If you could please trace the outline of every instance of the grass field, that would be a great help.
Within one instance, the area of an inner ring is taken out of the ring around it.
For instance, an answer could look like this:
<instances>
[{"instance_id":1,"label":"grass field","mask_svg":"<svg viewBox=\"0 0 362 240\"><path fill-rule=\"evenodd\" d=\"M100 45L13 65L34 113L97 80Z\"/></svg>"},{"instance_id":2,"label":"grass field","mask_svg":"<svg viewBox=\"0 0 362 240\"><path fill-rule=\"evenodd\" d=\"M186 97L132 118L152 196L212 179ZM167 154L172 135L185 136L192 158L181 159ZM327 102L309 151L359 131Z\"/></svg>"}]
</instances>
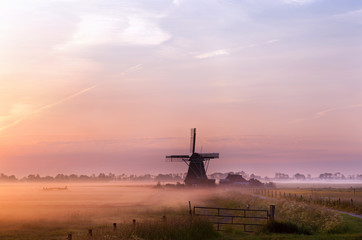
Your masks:
<instances>
[{"instance_id":1,"label":"grass field","mask_svg":"<svg viewBox=\"0 0 362 240\"><path fill-rule=\"evenodd\" d=\"M0 184L0 240L25 239L66 239L70 232L74 240L83 239L222 239L226 240L241 239L362 239L362 220L357 218L327 210L325 206L282 198L264 198L250 195L250 192L239 189L223 189L219 188L203 189L184 189L156 188L152 186L142 186L111 184L68 184L68 190L43 191L43 187L64 187L64 186L44 184L21 184ZM245 233L238 227L228 227L222 232L217 232L205 218L190 218L188 211L188 200L194 205L239 208L244 208L248 205L253 209L268 209L271 204L276 205L275 223L268 225L254 233ZM287 188L291 191L303 190L296 188ZM113 223L117 223L117 229L113 229ZM92 229L92 238L87 232ZM135 219L136 223L131 222Z\"/></svg>"},{"instance_id":2,"label":"grass field","mask_svg":"<svg viewBox=\"0 0 362 240\"><path fill-rule=\"evenodd\" d=\"M362 215L362 187L358 186L342 188L337 188L337 186L323 187L297 187L292 185L288 187L283 186L275 189L266 190L262 191L258 190L253 192L254 193L265 196L271 198L281 198L288 199L289 201L293 201L303 202L316 205L322 206L327 208L350 212Z\"/></svg>"}]
</instances>

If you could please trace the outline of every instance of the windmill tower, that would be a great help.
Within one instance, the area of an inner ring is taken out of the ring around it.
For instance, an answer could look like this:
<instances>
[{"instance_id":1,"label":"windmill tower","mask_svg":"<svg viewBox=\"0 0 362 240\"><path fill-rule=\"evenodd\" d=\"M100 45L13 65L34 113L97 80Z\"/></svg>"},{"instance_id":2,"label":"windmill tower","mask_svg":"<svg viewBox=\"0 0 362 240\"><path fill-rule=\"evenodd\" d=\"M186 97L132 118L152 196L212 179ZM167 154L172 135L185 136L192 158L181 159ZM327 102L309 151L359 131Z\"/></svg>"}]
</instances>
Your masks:
<instances>
[{"instance_id":1,"label":"windmill tower","mask_svg":"<svg viewBox=\"0 0 362 240\"><path fill-rule=\"evenodd\" d=\"M188 170L187 175L185 179L185 185L214 185L215 181L207 178L206 172L209 164L210 159L214 159L219 158L219 153L195 153L196 133L196 128L191 128L191 134L190 149L191 155L174 155L166 156L166 160L173 162L185 162L188 166Z\"/></svg>"}]
</instances>

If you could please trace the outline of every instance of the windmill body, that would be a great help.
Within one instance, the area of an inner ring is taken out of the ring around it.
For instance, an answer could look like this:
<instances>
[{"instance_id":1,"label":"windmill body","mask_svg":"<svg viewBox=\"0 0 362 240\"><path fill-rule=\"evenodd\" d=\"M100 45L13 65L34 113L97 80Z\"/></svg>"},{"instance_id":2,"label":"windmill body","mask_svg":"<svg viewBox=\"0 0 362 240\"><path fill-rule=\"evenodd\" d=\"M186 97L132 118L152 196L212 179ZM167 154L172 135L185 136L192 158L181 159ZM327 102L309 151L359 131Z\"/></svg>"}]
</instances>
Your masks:
<instances>
[{"instance_id":1,"label":"windmill body","mask_svg":"<svg viewBox=\"0 0 362 240\"><path fill-rule=\"evenodd\" d=\"M219 153L195 153L196 133L196 128L191 128L191 143L190 145L191 155L174 155L166 156L166 159L172 162L178 162L183 161L189 166L188 171L185 180L185 185L214 185L216 181L212 179L208 179L206 173L210 158L211 159L219 158Z\"/></svg>"}]
</instances>

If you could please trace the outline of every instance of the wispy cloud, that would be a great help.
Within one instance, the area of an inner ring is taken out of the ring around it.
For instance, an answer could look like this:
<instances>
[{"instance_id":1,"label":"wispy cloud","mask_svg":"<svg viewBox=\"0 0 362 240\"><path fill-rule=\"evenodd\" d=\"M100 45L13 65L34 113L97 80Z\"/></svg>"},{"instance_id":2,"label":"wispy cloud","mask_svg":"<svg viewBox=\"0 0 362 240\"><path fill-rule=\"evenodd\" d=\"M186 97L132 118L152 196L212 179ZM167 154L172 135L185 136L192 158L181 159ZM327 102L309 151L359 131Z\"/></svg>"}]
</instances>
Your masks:
<instances>
[{"instance_id":1,"label":"wispy cloud","mask_svg":"<svg viewBox=\"0 0 362 240\"><path fill-rule=\"evenodd\" d=\"M179 6L181 2L181 0L173 0L172 2L175 6Z\"/></svg>"},{"instance_id":2,"label":"wispy cloud","mask_svg":"<svg viewBox=\"0 0 362 240\"><path fill-rule=\"evenodd\" d=\"M102 45L106 44L117 45L158 45L170 39L171 38L171 34L162 29L159 24L159 19L165 17L161 14L154 14L138 9L129 9L117 15L111 14L107 15L103 14L88 14L80 16L80 20L77 25L77 29L69 41L59 45L55 48L58 50L62 50L71 49L75 47L86 47L94 45Z\"/></svg>"},{"instance_id":3,"label":"wispy cloud","mask_svg":"<svg viewBox=\"0 0 362 240\"><path fill-rule=\"evenodd\" d=\"M266 41L265 44L272 44L280 41L280 39L273 39Z\"/></svg>"},{"instance_id":4,"label":"wispy cloud","mask_svg":"<svg viewBox=\"0 0 362 240\"><path fill-rule=\"evenodd\" d=\"M317 0L283 0L284 3L289 4L293 4L302 5L316 1Z\"/></svg>"},{"instance_id":5,"label":"wispy cloud","mask_svg":"<svg viewBox=\"0 0 362 240\"><path fill-rule=\"evenodd\" d=\"M224 55L228 55L229 53L229 49L221 49L217 50L201 54L195 56L195 58L201 59L210 58L217 56Z\"/></svg>"},{"instance_id":6,"label":"wispy cloud","mask_svg":"<svg viewBox=\"0 0 362 240\"><path fill-rule=\"evenodd\" d=\"M343 21L350 22L356 24L362 24L362 9L358 9L358 10L349 11L344 13L334 15L333 18L339 21Z\"/></svg>"},{"instance_id":7,"label":"wispy cloud","mask_svg":"<svg viewBox=\"0 0 362 240\"><path fill-rule=\"evenodd\" d=\"M127 74L129 74L133 72L138 71L142 69L143 64L138 64L134 66L132 66L119 74L122 76L123 76Z\"/></svg>"},{"instance_id":8,"label":"wispy cloud","mask_svg":"<svg viewBox=\"0 0 362 240\"><path fill-rule=\"evenodd\" d=\"M236 47L232 48L225 48L212 51L203 53L193 53L194 57L198 59L204 59L216 57L226 55L232 54L231 53L246 49L255 47L260 46L264 44L272 44L276 43L280 41L280 39L273 39L257 44L253 43L245 46Z\"/></svg>"},{"instance_id":9,"label":"wispy cloud","mask_svg":"<svg viewBox=\"0 0 362 240\"><path fill-rule=\"evenodd\" d=\"M317 119L322 117L326 115L331 112L343 110L350 109L358 108L362 108L362 104L353 104L355 105L350 105L342 107L339 107L331 108L320 111L316 113L312 116L307 118L303 118L294 120L291 122L302 122Z\"/></svg>"}]
</instances>

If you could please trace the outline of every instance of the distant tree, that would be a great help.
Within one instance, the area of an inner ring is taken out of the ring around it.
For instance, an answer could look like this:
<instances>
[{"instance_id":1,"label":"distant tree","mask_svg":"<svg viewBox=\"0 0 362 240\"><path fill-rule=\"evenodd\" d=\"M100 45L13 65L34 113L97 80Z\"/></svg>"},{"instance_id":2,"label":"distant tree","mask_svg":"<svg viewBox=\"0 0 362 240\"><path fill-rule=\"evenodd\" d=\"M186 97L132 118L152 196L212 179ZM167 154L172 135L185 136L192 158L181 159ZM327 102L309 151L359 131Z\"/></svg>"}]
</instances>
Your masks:
<instances>
[{"instance_id":1,"label":"distant tree","mask_svg":"<svg viewBox=\"0 0 362 240\"><path fill-rule=\"evenodd\" d=\"M319 178L322 179L333 179L333 174L331 173L322 173L324 174L320 174Z\"/></svg>"},{"instance_id":2,"label":"distant tree","mask_svg":"<svg viewBox=\"0 0 362 240\"><path fill-rule=\"evenodd\" d=\"M172 175L173 174L158 174L155 178L156 181L161 181L159 182L166 181L174 181L174 179Z\"/></svg>"},{"instance_id":3,"label":"distant tree","mask_svg":"<svg viewBox=\"0 0 362 240\"><path fill-rule=\"evenodd\" d=\"M54 177L50 176L46 176L41 179L44 181L54 181Z\"/></svg>"},{"instance_id":4,"label":"distant tree","mask_svg":"<svg viewBox=\"0 0 362 240\"><path fill-rule=\"evenodd\" d=\"M87 181L91 179L89 176L85 175L80 175L79 178L79 180L86 181Z\"/></svg>"},{"instance_id":5,"label":"distant tree","mask_svg":"<svg viewBox=\"0 0 362 240\"><path fill-rule=\"evenodd\" d=\"M284 173L275 173L275 179L289 179L289 175Z\"/></svg>"},{"instance_id":6,"label":"distant tree","mask_svg":"<svg viewBox=\"0 0 362 240\"><path fill-rule=\"evenodd\" d=\"M71 174L69 177L69 178L71 181L75 181L78 180L78 175L74 174Z\"/></svg>"},{"instance_id":7,"label":"distant tree","mask_svg":"<svg viewBox=\"0 0 362 240\"><path fill-rule=\"evenodd\" d=\"M294 176L295 179L300 180L305 180L306 179L305 175L298 173L297 172Z\"/></svg>"}]
</instances>

